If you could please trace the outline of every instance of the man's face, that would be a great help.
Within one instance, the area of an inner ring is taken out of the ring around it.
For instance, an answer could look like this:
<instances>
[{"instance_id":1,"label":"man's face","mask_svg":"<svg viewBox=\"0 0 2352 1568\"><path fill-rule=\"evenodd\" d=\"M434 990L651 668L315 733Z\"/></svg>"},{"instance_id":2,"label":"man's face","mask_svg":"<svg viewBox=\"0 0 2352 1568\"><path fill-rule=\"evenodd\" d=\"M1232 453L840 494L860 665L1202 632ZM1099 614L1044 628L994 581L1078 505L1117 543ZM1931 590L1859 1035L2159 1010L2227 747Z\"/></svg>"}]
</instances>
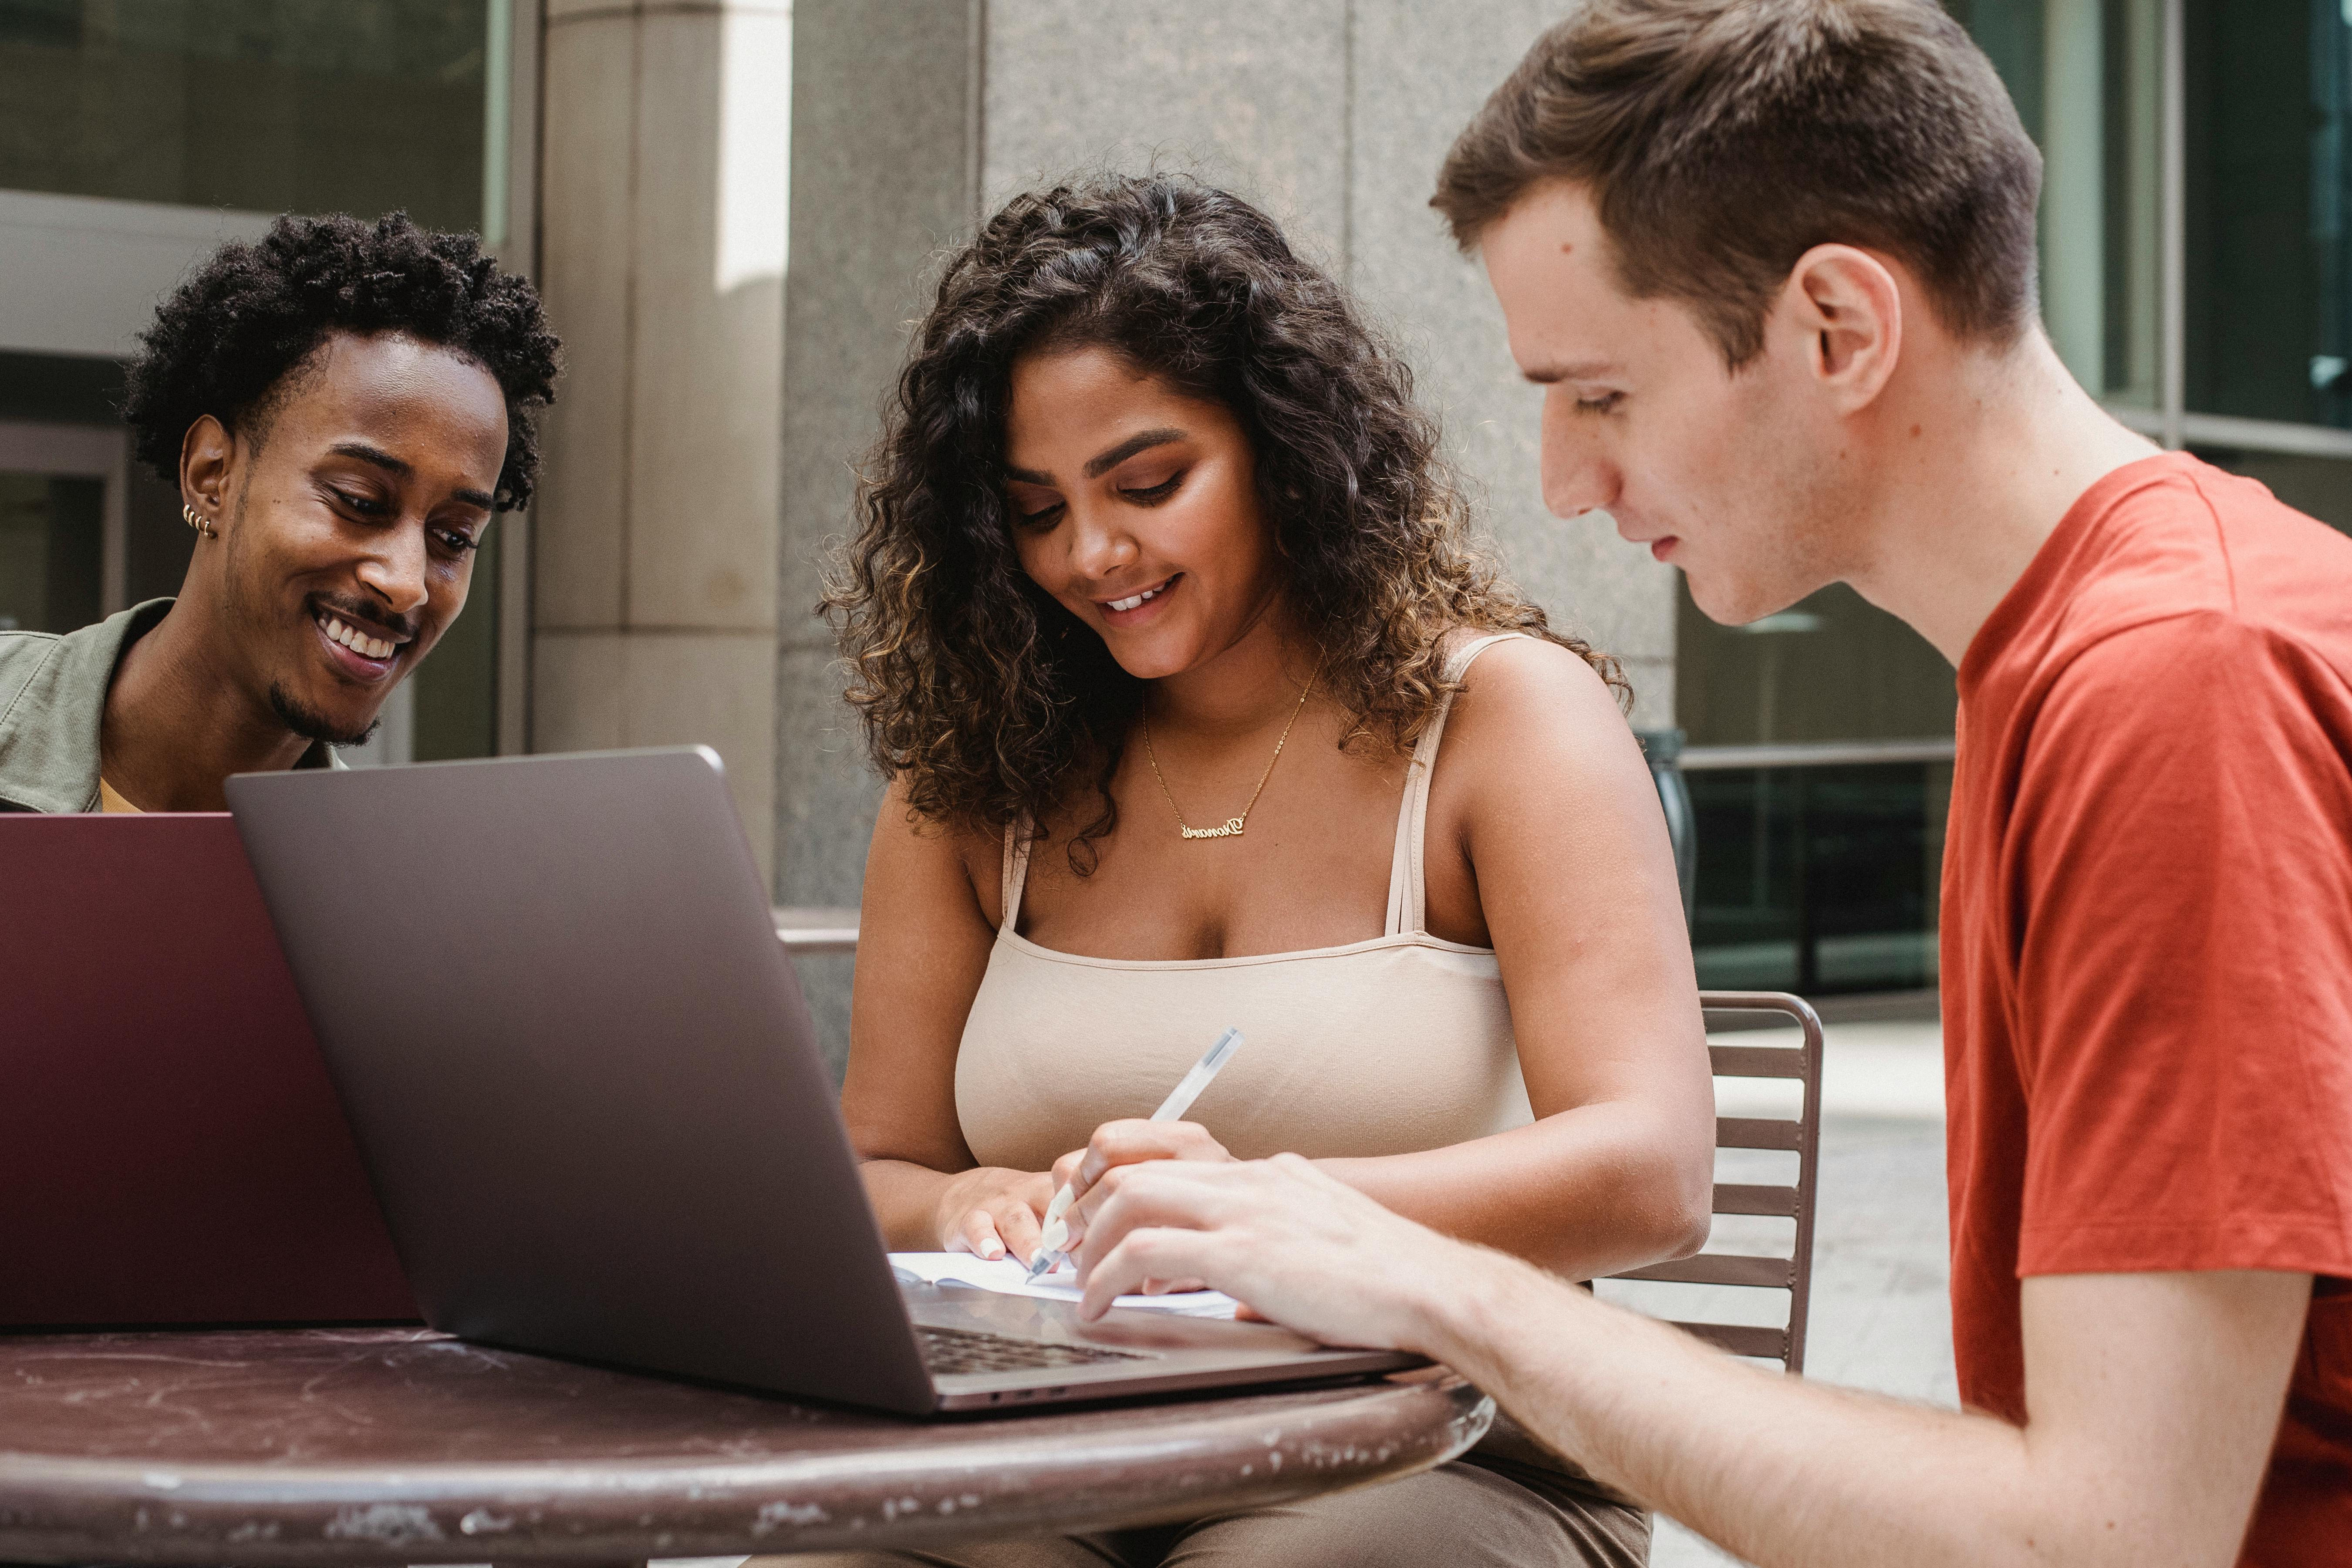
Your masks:
<instances>
[{"instance_id":1,"label":"man's face","mask_svg":"<svg viewBox=\"0 0 2352 1568\"><path fill-rule=\"evenodd\" d=\"M1620 284L1594 203L1584 187L1559 182L1533 189L1482 237L1483 258L1507 320L1511 351L1523 374L1546 388L1541 438L1546 505L1562 519L1605 510L1622 535L1685 571L1696 603L1716 621L1738 625L1780 609L1843 574L1835 543L1841 510L1842 435L1817 394L1800 337L1769 321L1765 351L1734 374L1692 310L1675 301L1632 299Z\"/></svg>"},{"instance_id":2,"label":"man's face","mask_svg":"<svg viewBox=\"0 0 2352 1568\"><path fill-rule=\"evenodd\" d=\"M465 604L475 551L488 528L509 430L499 384L483 366L447 349L389 333L333 336L278 389L276 409L227 446L216 483L225 499L219 542L218 589L227 661L289 728L312 739L351 743L366 735L392 689L421 661ZM201 490L206 420L192 431L184 475Z\"/></svg>"}]
</instances>

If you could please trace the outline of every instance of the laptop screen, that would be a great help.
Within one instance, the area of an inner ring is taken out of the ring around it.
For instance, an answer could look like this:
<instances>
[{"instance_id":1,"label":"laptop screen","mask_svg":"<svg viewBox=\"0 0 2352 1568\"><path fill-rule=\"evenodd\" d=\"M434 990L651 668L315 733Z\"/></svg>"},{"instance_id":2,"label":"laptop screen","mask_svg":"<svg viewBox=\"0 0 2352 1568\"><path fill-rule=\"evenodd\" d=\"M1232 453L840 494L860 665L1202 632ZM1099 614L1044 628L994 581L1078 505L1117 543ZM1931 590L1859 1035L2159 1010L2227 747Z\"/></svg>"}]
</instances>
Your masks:
<instances>
[{"instance_id":1,"label":"laptop screen","mask_svg":"<svg viewBox=\"0 0 2352 1568\"><path fill-rule=\"evenodd\" d=\"M0 1327L414 1320L418 1316L230 816L226 815L57 816L0 815L0 963L5 966L6 1016L0 1047Z\"/></svg>"}]
</instances>

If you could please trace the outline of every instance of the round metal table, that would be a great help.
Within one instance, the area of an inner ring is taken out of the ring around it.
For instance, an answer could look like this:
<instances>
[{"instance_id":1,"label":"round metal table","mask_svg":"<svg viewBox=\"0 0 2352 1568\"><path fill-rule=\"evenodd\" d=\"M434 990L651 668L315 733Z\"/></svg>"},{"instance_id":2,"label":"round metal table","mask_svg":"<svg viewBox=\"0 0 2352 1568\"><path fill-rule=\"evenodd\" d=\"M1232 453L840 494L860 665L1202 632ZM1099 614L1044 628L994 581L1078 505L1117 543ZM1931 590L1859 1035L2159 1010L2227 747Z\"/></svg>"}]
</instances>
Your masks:
<instances>
[{"instance_id":1,"label":"round metal table","mask_svg":"<svg viewBox=\"0 0 2352 1568\"><path fill-rule=\"evenodd\" d=\"M1171 1521L1405 1475L1450 1459L1480 1437L1493 1413L1484 1395L1441 1368L1362 1384L971 1420L917 1421L730 1392L470 1345L419 1328L0 1336L0 1559L15 1562L300 1564L639 1563L646 1559L828 1550Z\"/></svg>"}]
</instances>

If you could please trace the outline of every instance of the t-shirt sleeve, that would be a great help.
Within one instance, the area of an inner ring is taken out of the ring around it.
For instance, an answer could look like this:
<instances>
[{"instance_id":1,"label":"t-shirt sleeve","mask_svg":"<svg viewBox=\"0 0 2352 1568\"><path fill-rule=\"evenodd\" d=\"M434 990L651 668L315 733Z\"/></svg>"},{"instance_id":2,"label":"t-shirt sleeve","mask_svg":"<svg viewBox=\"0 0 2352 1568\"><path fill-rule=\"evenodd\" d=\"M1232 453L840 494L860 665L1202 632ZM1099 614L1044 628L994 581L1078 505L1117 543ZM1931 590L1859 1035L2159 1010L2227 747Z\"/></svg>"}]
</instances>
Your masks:
<instances>
[{"instance_id":1,"label":"t-shirt sleeve","mask_svg":"<svg viewBox=\"0 0 2352 1568\"><path fill-rule=\"evenodd\" d=\"M2352 705L2340 675L2303 647L2223 615L2201 613L2140 626L2097 643L2060 673L2032 722L2004 866L2017 950L2019 1047L2030 1115L2019 1274L2263 1268L2352 1275Z\"/></svg>"}]
</instances>

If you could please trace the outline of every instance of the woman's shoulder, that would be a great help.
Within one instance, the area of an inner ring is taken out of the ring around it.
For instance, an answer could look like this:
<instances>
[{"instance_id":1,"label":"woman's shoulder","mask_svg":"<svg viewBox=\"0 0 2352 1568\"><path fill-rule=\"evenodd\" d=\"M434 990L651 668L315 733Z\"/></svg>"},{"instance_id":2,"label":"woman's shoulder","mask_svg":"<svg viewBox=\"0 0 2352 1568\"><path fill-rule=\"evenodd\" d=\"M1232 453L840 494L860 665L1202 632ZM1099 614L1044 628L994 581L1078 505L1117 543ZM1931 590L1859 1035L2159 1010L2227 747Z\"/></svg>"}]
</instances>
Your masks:
<instances>
[{"instance_id":1,"label":"woman's shoulder","mask_svg":"<svg viewBox=\"0 0 2352 1568\"><path fill-rule=\"evenodd\" d=\"M917 804L911 775L903 772L887 782L877 807L877 837L904 842L913 853L974 864L985 858L992 868L1002 851L1007 834L987 826L930 814Z\"/></svg>"},{"instance_id":2,"label":"woman's shoulder","mask_svg":"<svg viewBox=\"0 0 2352 1568\"><path fill-rule=\"evenodd\" d=\"M1579 708L1597 700L1612 713L1619 713L1614 689L1590 660L1575 649L1548 638L1523 632L1501 632L1465 626L1448 631L1442 644L1447 665L1455 670L1460 683L1459 704L1466 712L1476 694L1480 705L1495 710L1533 706L1548 709L1571 699Z\"/></svg>"},{"instance_id":3,"label":"woman's shoulder","mask_svg":"<svg viewBox=\"0 0 2352 1568\"><path fill-rule=\"evenodd\" d=\"M1442 768L1468 764L1511 773L1528 764L1555 765L1562 754L1591 755L1619 747L1635 748L1617 690L1577 649L1539 637L1507 635L1479 647L1466 668L1459 668L1459 689L1447 719ZM1493 633L1470 629L1447 649L1452 660Z\"/></svg>"},{"instance_id":4,"label":"woman's shoulder","mask_svg":"<svg viewBox=\"0 0 2352 1568\"><path fill-rule=\"evenodd\" d=\"M1541 637L1517 636L1483 648L1465 671L1446 724L1432 779L1432 822L1465 829L1492 813L1498 820L1518 822L1556 810L1589 809L1600 798L1647 799L1648 773L1613 686L1574 648Z\"/></svg>"}]
</instances>

